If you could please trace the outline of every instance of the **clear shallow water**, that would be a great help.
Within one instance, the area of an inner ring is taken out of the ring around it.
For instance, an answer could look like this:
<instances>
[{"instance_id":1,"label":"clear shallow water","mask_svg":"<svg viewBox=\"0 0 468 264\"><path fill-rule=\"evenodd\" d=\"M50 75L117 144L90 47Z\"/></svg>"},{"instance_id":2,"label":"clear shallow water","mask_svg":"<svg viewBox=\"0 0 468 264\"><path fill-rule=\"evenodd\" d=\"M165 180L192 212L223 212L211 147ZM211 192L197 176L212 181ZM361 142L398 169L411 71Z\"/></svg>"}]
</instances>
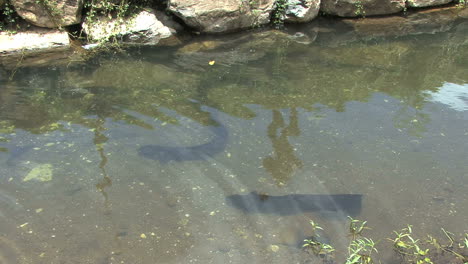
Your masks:
<instances>
[{"instance_id":1,"label":"clear shallow water","mask_svg":"<svg viewBox=\"0 0 468 264\"><path fill-rule=\"evenodd\" d=\"M372 228L365 233L379 242L383 264L391 259L388 239L393 232L411 223L419 234L440 234L441 226L457 234L467 232L466 187L468 179L467 145L468 131L468 48L466 27L461 24L450 32L393 38L360 39L351 33L324 33L315 37L294 35L273 31L210 39L178 49L135 49L122 54L104 55L84 63L39 68L27 67L19 69L11 80L3 78L0 89L0 262L16 263L305 263L312 258L297 247L310 233L309 219L313 219L325 229L326 239L342 253L348 244L346 212L330 212L324 202L312 211L295 204L304 201L292 195L316 195L353 194L362 195L362 200L342 207L355 207L355 218L367 220ZM260 200L247 199L249 212L234 207L227 197L249 196L252 191L261 194ZM141 148L150 145L179 155L172 161L162 159L160 155L142 155ZM309 205L318 196L302 196ZM219 125L225 128L227 133L220 132Z\"/></svg>"}]
</instances>

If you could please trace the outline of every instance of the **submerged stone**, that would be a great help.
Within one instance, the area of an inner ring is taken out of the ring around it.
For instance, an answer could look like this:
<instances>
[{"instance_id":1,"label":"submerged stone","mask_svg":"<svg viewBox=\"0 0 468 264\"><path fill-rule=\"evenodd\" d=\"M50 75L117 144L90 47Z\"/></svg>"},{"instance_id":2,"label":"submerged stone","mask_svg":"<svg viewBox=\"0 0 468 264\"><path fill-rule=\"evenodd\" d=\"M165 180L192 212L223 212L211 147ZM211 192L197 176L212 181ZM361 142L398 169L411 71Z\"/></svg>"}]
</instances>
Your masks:
<instances>
[{"instance_id":1,"label":"submerged stone","mask_svg":"<svg viewBox=\"0 0 468 264\"><path fill-rule=\"evenodd\" d=\"M23 180L23 182L31 181L31 180L43 182L51 181L53 176L53 166L50 164L42 164L32 169L26 176Z\"/></svg>"}]
</instances>

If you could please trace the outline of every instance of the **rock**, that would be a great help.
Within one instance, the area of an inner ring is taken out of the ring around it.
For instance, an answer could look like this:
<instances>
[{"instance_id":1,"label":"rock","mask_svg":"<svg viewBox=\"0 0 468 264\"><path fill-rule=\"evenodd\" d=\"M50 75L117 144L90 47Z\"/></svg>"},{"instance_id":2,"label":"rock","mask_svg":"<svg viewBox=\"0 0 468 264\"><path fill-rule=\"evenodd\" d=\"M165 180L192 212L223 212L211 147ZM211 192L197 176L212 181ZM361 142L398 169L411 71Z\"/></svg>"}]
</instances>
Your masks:
<instances>
[{"instance_id":1,"label":"rock","mask_svg":"<svg viewBox=\"0 0 468 264\"><path fill-rule=\"evenodd\" d=\"M277 245L270 245L270 250L274 252L278 252L279 250L279 246Z\"/></svg>"},{"instance_id":2,"label":"rock","mask_svg":"<svg viewBox=\"0 0 468 264\"><path fill-rule=\"evenodd\" d=\"M364 16L383 15L397 13L403 11L405 7L405 0L322 0L321 5L321 11L327 14L339 16L344 17L357 17Z\"/></svg>"},{"instance_id":3,"label":"rock","mask_svg":"<svg viewBox=\"0 0 468 264\"><path fill-rule=\"evenodd\" d=\"M440 8L423 10L409 14L405 17L398 16L394 16L371 18L357 20L355 19L343 19L342 22L350 26L355 30L352 32L363 38L369 37L370 38L378 36L395 36L416 35L426 33L433 34L439 32L444 32L450 30L453 26L459 15L460 9L456 7L448 7L444 8Z\"/></svg>"},{"instance_id":4,"label":"rock","mask_svg":"<svg viewBox=\"0 0 468 264\"><path fill-rule=\"evenodd\" d=\"M68 47L60 47L58 48L49 49L41 50L35 50L27 52L21 52L12 53L4 55L0 55L0 66L4 67L8 71L15 71L18 67L18 63L20 62L20 68L33 67L40 67L45 66L47 67L65 65L69 65L75 61L81 60L82 62L83 59L80 54L75 53L73 49Z\"/></svg>"},{"instance_id":5,"label":"rock","mask_svg":"<svg viewBox=\"0 0 468 264\"><path fill-rule=\"evenodd\" d=\"M68 47L70 44L69 38L67 32L63 32L58 30L32 29L29 31L23 32L12 35L5 32L0 32L0 53L28 50L48 49L60 47Z\"/></svg>"},{"instance_id":6,"label":"rock","mask_svg":"<svg viewBox=\"0 0 468 264\"><path fill-rule=\"evenodd\" d=\"M275 0L257 0L253 1L245 0L227 0L223 1L203 0L169 0L169 10L184 21L189 26L201 32L210 33L216 33L236 31L240 29L258 26L266 24L270 22L270 15L274 8Z\"/></svg>"},{"instance_id":7,"label":"rock","mask_svg":"<svg viewBox=\"0 0 468 264\"><path fill-rule=\"evenodd\" d=\"M314 42L317 36L317 34L318 33L312 31L313 33L317 33L316 34L306 34L302 32L296 32L295 34L288 36L289 39L297 43L305 45L309 45Z\"/></svg>"},{"instance_id":8,"label":"rock","mask_svg":"<svg viewBox=\"0 0 468 264\"><path fill-rule=\"evenodd\" d=\"M55 0L52 2L47 1L25 0L11 0L11 2L19 16L20 16L27 21L37 26L42 27L54 28L78 24L81 22L81 14L83 6L83 0Z\"/></svg>"},{"instance_id":9,"label":"rock","mask_svg":"<svg viewBox=\"0 0 468 264\"><path fill-rule=\"evenodd\" d=\"M43 165L39 165L31 170L23 180L23 182L25 182L33 180L43 182L51 181L53 176L53 166L50 164L41 164Z\"/></svg>"},{"instance_id":10,"label":"rock","mask_svg":"<svg viewBox=\"0 0 468 264\"><path fill-rule=\"evenodd\" d=\"M422 7L434 6L446 4L453 1L451 0L407 0L407 6L412 7L417 7L415 8Z\"/></svg>"},{"instance_id":11,"label":"rock","mask_svg":"<svg viewBox=\"0 0 468 264\"><path fill-rule=\"evenodd\" d=\"M134 16L122 22L122 20L115 18L102 17L94 18L93 21L86 19L82 26L84 31L90 40L99 41L105 41L112 37L117 37L122 40L123 43L131 44L160 45L176 45L180 43L180 40L176 36L177 30L181 29L180 25L173 21L165 14L154 10L148 9L141 12Z\"/></svg>"},{"instance_id":12,"label":"rock","mask_svg":"<svg viewBox=\"0 0 468 264\"><path fill-rule=\"evenodd\" d=\"M320 7L320 0L287 0L287 7L285 11L285 15L284 22L298 22L302 23L311 21L313 19L318 15Z\"/></svg>"}]
</instances>

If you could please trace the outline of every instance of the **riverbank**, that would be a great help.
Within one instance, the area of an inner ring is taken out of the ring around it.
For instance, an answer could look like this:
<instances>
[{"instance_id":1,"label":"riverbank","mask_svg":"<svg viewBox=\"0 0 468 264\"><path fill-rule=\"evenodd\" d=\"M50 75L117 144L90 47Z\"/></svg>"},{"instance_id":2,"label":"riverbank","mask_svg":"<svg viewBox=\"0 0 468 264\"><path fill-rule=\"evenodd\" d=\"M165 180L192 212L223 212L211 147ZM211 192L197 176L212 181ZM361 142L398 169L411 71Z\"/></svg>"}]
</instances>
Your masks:
<instances>
[{"instance_id":1,"label":"riverbank","mask_svg":"<svg viewBox=\"0 0 468 264\"><path fill-rule=\"evenodd\" d=\"M343 5L332 8L327 1L290 1L276 0L248 1L248 5L242 0L231 0L224 6L213 6L201 1L186 1L145 2L147 6L132 9L127 6L126 13L113 7L91 6L74 0L75 6L64 3L41 17L39 9L31 10L27 13L17 0L3 3L2 31L0 35L0 55L2 59L0 63L5 69L13 69L21 65L43 65L63 60L61 64L85 60L96 47L107 47L112 44L120 45L175 46L190 51L197 42L202 43L213 34L218 35L226 33L262 30L281 27L294 40L312 42L322 33L336 31L336 25L344 25L350 29L345 38L371 38L381 36L400 36L425 33L433 33L446 31L463 22L468 18L468 10L464 3L430 2L437 7L432 7L428 4L413 4L418 1L394 2L386 8L381 7L377 8L372 4L373 0L362 2L358 1L352 6ZM16 6L19 11L14 12ZM70 17L73 12L76 16Z\"/></svg>"}]
</instances>

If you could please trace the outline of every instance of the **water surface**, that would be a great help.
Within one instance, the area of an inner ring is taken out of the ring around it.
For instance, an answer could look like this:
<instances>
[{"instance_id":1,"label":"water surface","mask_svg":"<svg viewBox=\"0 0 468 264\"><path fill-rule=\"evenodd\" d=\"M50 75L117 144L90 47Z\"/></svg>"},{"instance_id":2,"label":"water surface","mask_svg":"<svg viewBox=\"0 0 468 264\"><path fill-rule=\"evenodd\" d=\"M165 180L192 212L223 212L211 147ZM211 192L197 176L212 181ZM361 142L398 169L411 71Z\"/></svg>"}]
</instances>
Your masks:
<instances>
[{"instance_id":1,"label":"water surface","mask_svg":"<svg viewBox=\"0 0 468 264\"><path fill-rule=\"evenodd\" d=\"M0 260L11 263L305 263L312 258L297 246L311 233L309 222L311 218L325 229L327 240L343 253L349 241L345 205L354 208L352 217L367 220L372 229L366 233L378 241L384 264L390 257L385 238L411 223L417 232L439 234L441 226L458 235L467 231L468 135L468 33L466 25L461 24L450 31L436 34L422 34L399 37L359 38L351 32L327 32L312 36L303 28L300 34L272 31L208 39L180 48L139 48L93 58L85 63L19 68L10 79L2 77L0 91ZM235 207L229 197L251 197ZM294 203L312 204L311 210L306 209ZM349 202L328 197L353 197Z\"/></svg>"}]
</instances>

